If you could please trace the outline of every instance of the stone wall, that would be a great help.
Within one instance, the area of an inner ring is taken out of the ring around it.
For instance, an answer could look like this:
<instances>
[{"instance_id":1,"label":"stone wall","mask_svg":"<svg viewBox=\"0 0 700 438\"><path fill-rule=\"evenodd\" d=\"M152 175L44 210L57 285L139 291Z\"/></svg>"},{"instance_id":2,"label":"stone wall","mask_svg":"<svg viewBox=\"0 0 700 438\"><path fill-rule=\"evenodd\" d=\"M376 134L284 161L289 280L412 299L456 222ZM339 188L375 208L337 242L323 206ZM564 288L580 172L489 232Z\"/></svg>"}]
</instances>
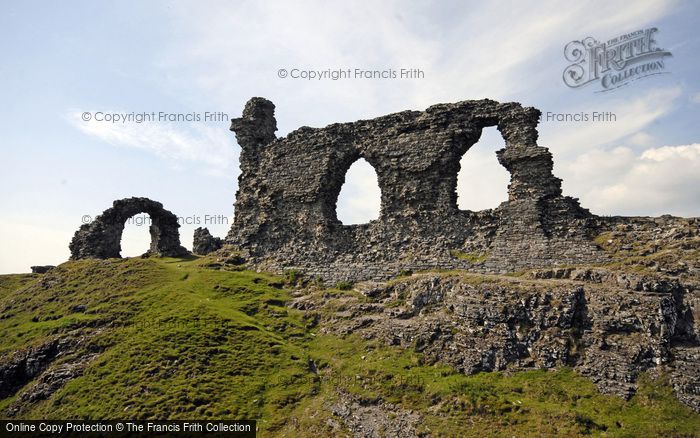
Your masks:
<instances>
[{"instance_id":1,"label":"stone wall","mask_svg":"<svg viewBox=\"0 0 700 438\"><path fill-rule=\"evenodd\" d=\"M199 255L206 255L218 250L223 246L223 239L211 235L210 231L206 228L199 227L194 231L193 240L193 253Z\"/></svg>"},{"instance_id":2,"label":"stone wall","mask_svg":"<svg viewBox=\"0 0 700 438\"><path fill-rule=\"evenodd\" d=\"M241 118L233 119L231 126L241 147L239 187L236 198L234 223L226 239L227 243L241 250L254 266L275 271L295 268L330 281L348 280L385 279L405 270L448 269L459 268L498 273L533 267L602 261L605 257L591 241L597 221L575 198L562 196L561 181L552 174L553 162L549 149L537 145L539 110L517 104L483 100L434 105L423 112L406 111L368 120L330 125L324 128L302 127L283 138L275 138L276 125L273 103L257 96L246 104ZM497 152L497 159L511 174L507 200L496 209L477 212L460 210L457 205L457 179L461 157L480 139L482 128L496 125L507 145ZM336 217L336 202L349 167L362 157L376 170L381 191L381 210L379 219L363 225L343 225Z\"/></svg>"}]
</instances>

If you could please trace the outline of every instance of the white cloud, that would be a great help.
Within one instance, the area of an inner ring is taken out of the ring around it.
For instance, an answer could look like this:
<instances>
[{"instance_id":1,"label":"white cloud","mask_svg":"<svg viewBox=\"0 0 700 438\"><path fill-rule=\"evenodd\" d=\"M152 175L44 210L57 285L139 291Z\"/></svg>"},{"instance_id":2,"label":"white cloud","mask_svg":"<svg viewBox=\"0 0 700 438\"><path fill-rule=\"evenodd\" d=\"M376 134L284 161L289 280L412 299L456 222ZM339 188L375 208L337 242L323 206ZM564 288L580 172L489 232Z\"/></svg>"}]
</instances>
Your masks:
<instances>
[{"instance_id":1,"label":"white cloud","mask_svg":"<svg viewBox=\"0 0 700 438\"><path fill-rule=\"evenodd\" d=\"M628 144L639 147L651 147L658 143L655 137L643 131L640 131L630 136L627 141Z\"/></svg>"},{"instance_id":2,"label":"white cloud","mask_svg":"<svg viewBox=\"0 0 700 438\"><path fill-rule=\"evenodd\" d=\"M700 103L700 92L699 92L690 96L690 101L694 103Z\"/></svg>"},{"instance_id":3,"label":"white cloud","mask_svg":"<svg viewBox=\"0 0 700 438\"><path fill-rule=\"evenodd\" d=\"M571 113L598 111L610 111L616 115L615 121L607 122L567 123L541 122L539 145L549 147L554 156L554 174L563 179L562 187L565 194L581 198L583 206L595 212L609 214L639 214L649 215L684 211L691 212L700 208L700 199L687 198L691 204L673 206L669 201L676 198L649 195L639 207L633 203L647 195L644 191L655 188L623 178L644 149L659 143L647 132L655 123L673 111L682 95L682 89L678 87L650 89L636 98L608 100L604 107L592 109L587 104L567 109ZM622 193L629 197L624 201ZM604 192L601 188L603 183L606 188Z\"/></svg>"},{"instance_id":4,"label":"white cloud","mask_svg":"<svg viewBox=\"0 0 700 438\"><path fill-rule=\"evenodd\" d=\"M229 176L238 170L237 155L232 134L222 127L213 128L202 123L194 122L177 123L172 122L112 123L105 121L97 121L93 118L89 121L81 120L82 112L70 111L67 117L69 122L82 132L115 146L140 149L171 161L176 166L198 163L207 166L207 171L215 175ZM125 113L118 111L103 111L107 113Z\"/></svg>"},{"instance_id":5,"label":"white cloud","mask_svg":"<svg viewBox=\"0 0 700 438\"><path fill-rule=\"evenodd\" d=\"M651 215L672 214L684 216L696 216L700 215L700 144L669 146L648 149L636 154L631 148L619 147L608 151L597 149L581 155L568 166L575 183L585 188L581 195L582 204L598 214L623 215Z\"/></svg>"},{"instance_id":6,"label":"white cloud","mask_svg":"<svg viewBox=\"0 0 700 438\"><path fill-rule=\"evenodd\" d=\"M700 144L691 144L693 145L673 146L664 146L659 148L646 150L642 155L642 159L658 162L663 162L676 159L685 160L696 163L700 158Z\"/></svg>"}]
</instances>

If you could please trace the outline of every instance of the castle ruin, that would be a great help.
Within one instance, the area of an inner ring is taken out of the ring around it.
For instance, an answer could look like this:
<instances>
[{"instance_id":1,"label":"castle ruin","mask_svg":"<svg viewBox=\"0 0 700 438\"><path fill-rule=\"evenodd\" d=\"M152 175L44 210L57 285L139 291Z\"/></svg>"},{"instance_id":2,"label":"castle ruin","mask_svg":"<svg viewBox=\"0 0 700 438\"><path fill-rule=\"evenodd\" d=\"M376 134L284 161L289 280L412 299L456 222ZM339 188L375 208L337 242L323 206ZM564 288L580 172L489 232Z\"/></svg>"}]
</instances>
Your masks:
<instances>
[{"instance_id":1,"label":"castle ruin","mask_svg":"<svg viewBox=\"0 0 700 438\"><path fill-rule=\"evenodd\" d=\"M510 272L531 267L600 262L605 257L591 240L596 228L596 217L580 206L576 199L562 195L561 180L554 176L552 156L548 149L537 144L540 110L518 104L481 100L435 105L424 111L405 111L369 120L333 124L323 128L301 127L283 138L277 138L273 102L255 96L247 102L241 118L233 119L231 126L241 147L239 187L236 197L234 223L225 242L243 251L249 261L262 269L281 271L292 268L328 280L382 280L405 271L436 269L467 269L491 273ZM511 174L507 200L496 209L477 212L460 210L457 205L457 179L461 158L480 139L482 128L496 126L505 140L506 147L497 152L497 159ZM343 225L336 217L336 203L348 168L362 157L376 170L381 191L381 210L379 219L361 225Z\"/></svg>"}]
</instances>

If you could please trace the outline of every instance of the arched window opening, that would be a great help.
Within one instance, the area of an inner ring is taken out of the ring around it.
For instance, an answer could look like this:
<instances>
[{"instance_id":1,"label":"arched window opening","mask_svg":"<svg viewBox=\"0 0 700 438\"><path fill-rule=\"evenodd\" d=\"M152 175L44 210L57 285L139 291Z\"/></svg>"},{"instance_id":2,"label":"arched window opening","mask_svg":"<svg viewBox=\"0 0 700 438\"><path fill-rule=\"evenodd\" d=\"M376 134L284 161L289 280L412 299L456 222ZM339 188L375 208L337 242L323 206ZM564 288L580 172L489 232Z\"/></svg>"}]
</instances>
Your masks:
<instances>
[{"instance_id":1,"label":"arched window opening","mask_svg":"<svg viewBox=\"0 0 700 438\"><path fill-rule=\"evenodd\" d=\"M508 192L507 188L510 180L510 174L498 161L495 152L505 146L505 142L497 128L493 126L484 128L480 140L465 153L460 162L460 169L457 179L457 206L462 210L478 211L497 207L504 201L508 200Z\"/></svg>"},{"instance_id":2,"label":"arched window opening","mask_svg":"<svg viewBox=\"0 0 700 438\"><path fill-rule=\"evenodd\" d=\"M151 218L147 213L139 213L129 218L125 223L124 229L122 233L121 246L121 256L125 258L128 257L138 257L149 251L151 242L150 227L152 223Z\"/></svg>"},{"instance_id":3,"label":"arched window opening","mask_svg":"<svg viewBox=\"0 0 700 438\"><path fill-rule=\"evenodd\" d=\"M381 192L379 187L377 174L373 167L364 159L360 157L348 170L345 176L345 182L342 187L338 198L336 210L338 219L345 225L369 223L371 221L379 218L381 202Z\"/></svg>"}]
</instances>

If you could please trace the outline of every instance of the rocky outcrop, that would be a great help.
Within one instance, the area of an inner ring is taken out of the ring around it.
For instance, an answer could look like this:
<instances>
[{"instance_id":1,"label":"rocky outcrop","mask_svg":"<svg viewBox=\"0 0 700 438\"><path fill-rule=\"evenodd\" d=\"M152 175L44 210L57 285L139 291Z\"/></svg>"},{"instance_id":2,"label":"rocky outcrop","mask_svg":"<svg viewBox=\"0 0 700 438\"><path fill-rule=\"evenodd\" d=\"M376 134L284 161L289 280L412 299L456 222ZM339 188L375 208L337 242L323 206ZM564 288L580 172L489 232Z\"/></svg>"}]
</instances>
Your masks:
<instances>
[{"instance_id":1,"label":"rocky outcrop","mask_svg":"<svg viewBox=\"0 0 700 438\"><path fill-rule=\"evenodd\" d=\"M71 260L91 258L101 259L121 257L121 239L126 220L139 213L147 213L151 219L151 224L149 230L151 237L150 249L147 254L162 256L183 256L189 253L180 243L178 230L179 226L178 219L173 213L164 209L161 203L145 198L137 198L133 197L114 201L113 206L95 218L89 223L83 224L75 234L69 246L71 253Z\"/></svg>"},{"instance_id":2,"label":"rocky outcrop","mask_svg":"<svg viewBox=\"0 0 700 438\"><path fill-rule=\"evenodd\" d=\"M41 274L45 273L56 267L53 265L42 265L40 266L31 266L31 272L34 273Z\"/></svg>"},{"instance_id":3,"label":"rocky outcrop","mask_svg":"<svg viewBox=\"0 0 700 438\"><path fill-rule=\"evenodd\" d=\"M349 395L344 393L339 395L338 401L328 408L333 416L341 421L344 427L356 437L376 438L381 437L394 438L401 438L411 436L418 436L417 431L421 418L420 414L380 400L374 400L370 401L364 400L360 402ZM339 436L342 429L336 428Z\"/></svg>"},{"instance_id":4,"label":"rocky outcrop","mask_svg":"<svg viewBox=\"0 0 700 438\"><path fill-rule=\"evenodd\" d=\"M523 277L508 277L476 274L420 274L388 283L360 283L355 287L368 299L358 300L346 298L342 305L330 303L330 309L342 309L328 314L323 310L328 303L319 303L308 297L297 298L294 307L327 316L319 324L323 330L342 336L353 334L422 352L428 362L446 363L467 374L485 371L514 371L538 368L547 369L568 366L593 380L603 392L628 398L634 394L639 373L669 374L679 399L696 410L700 410L700 392L697 386L700 370L694 362L700 355L697 315L700 311L700 293L694 285L658 276L626 274L602 268L575 269L567 268L531 272Z\"/></svg>"},{"instance_id":5,"label":"rocky outcrop","mask_svg":"<svg viewBox=\"0 0 700 438\"><path fill-rule=\"evenodd\" d=\"M55 392L60 389L69 381L82 375L84 370L90 361L99 355L101 347L94 345L90 345L90 339L96 332L82 333L78 329L62 336L48 340L42 344L15 352L12 356L0 360L0 400L15 395L14 400L1 415L9 417L14 417L21 414L26 407L48 398Z\"/></svg>"},{"instance_id":6,"label":"rocky outcrop","mask_svg":"<svg viewBox=\"0 0 700 438\"><path fill-rule=\"evenodd\" d=\"M194 232L193 243L193 253L199 255L206 255L222 248L223 244L223 239L212 236L207 228L198 227Z\"/></svg>"},{"instance_id":7,"label":"rocky outcrop","mask_svg":"<svg viewBox=\"0 0 700 438\"><path fill-rule=\"evenodd\" d=\"M59 353L60 349L58 340L52 340L50 342L15 353L12 357L0 364L0 399L5 398L13 394L20 388L33 379L46 369Z\"/></svg>"},{"instance_id":8,"label":"rocky outcrop","mask_svg":"<svg viewBox=\"0 0 700 438\"><path fill-rule=\"evenodd\" d=\"M605 257L590 240L595 227L594 217L574 199L562 195L561 181L552 174L553 162L550 152L537 144L539 111L519 104L484 100L435 105L423 112L407 111L373 119L332 125L319 129L303 127L282 138L275 138L276 123L273 103L261 98L253 98L246 105L241 118L233 119L231 126L242 149L240 160L241 172L235 207L235 220L226 241L246 254L252 265L275 271L294 268L329 281L347 280L386 279L404 270L463 268L494 273L508 272L535 266L597 262ZM478 141L484 127L497 126L507 145L497 153L498 160L511 174L508 199L498 209L481 212L458 210L456 189L461 157ZM363 225L345 226L336 217L336 202L349 167L361 157L376 169L381 193L381 211L379 219Z\"/></svg>"},{"instance_id":9,"label":"rocky outcrop","mask_svg":"<svg viewBox=\"0 0 700 438\"><path fill-rule=\"evenodd\" d=\"M5 412L8 417L14 417L22 413L25 408L40 401L47 399L71 380L83 375L85 369L88 365L98 354L89 354L71 357L71 360L64 361L52 367L41 374L26 388L21 391Z\"/></svg>"}]
</instances>

